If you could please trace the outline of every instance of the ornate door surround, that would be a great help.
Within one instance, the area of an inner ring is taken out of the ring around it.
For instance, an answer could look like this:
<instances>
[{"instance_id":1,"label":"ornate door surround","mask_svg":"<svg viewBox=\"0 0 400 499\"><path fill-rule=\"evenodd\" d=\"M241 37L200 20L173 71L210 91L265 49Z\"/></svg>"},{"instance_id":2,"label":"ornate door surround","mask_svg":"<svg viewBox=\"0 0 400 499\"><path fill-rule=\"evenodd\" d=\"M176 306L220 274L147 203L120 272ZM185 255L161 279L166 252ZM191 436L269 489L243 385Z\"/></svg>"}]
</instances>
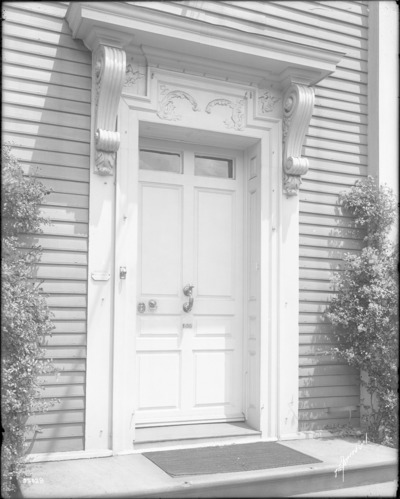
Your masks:
<instances>
[{"instance_id":1,"label":"ornate door surround","mask_svg":"<svg viewBox=\"0 0 400 499\"><path fill-rule=\"evenodd\" d=\"M188 141L221 142L247 150L258 143L261 151L260 252L261 281L260 352L260 428L263 440L292 438L297 435L298 395L298 199L297 192L303 175L307 174L308 160L300 154L314 106L313 85L334 71L343 54L281 41L260 41L259 37L211 25L204 32L204 24L193 19L170 15L127 3L89 2L71 2L66 16L75 38L81 38L93 54L92 141L91 150L88 309L87 395L85 453L131 452L135 433L135 418L133 405L128 394L132 389L135 374L130 355L135 346L127 325L132 319L136 293L135 280L136 266L127 262L136 260L135 250L128 256L126 248L135 248L137 208L128 194L137 184L138 140L141 133L155 133L161 138L177 138ZM235 64L235 58L242 60L244 55L248 64L245 69ZM97 275L112 275L110 280L96 279ZM127 270L126 279L120 278L122 266ZM184 40L186 53L179 50Z\"/></svg>"}]
</instances>

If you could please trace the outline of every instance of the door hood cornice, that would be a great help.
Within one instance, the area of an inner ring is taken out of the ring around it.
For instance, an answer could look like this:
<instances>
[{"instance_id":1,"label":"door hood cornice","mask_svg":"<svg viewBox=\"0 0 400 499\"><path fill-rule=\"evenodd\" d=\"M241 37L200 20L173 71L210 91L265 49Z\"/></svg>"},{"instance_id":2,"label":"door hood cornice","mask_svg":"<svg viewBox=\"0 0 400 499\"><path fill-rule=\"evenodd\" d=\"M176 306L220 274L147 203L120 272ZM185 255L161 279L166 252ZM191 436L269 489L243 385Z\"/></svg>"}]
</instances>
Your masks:
<instances>
[{"instance_id":1,"label":"door hood cornice","mask_svg":"<svg viewBox=\"0 0 400 499\"><path fill-rule=\"evenodd\" d=\"M116 46L128 52L130 47L141 47L149 63L157 63L167 51L176 55L169 58L169 65L174 60L180 70L184 63L187 70L196 69L196 60L201 60L202 69L209 63L209 71L218 73L218 62L223 65L224 74L229 77L231 71L237 75L239 66L245 79L249 81L259 81L261 77L281 84L286 87L295 81L302 84L313 85L335 71L337 63L345 56L343 52L330 51L316 47L276 39L259 34L214 24L183 16L128 2L71 2L67 14L67 20L75 38L81 39L90 50L95 51L100 44ZM157 57L157 48L161 51Z\"/></svg>"},{"instance_id":2,"label":"door hood cornice","mask_svg":"<svg viewBox=\"0 0 400 499\"><path fill-rule=\"evenodd\" d=\"M191 17L192 12L186 3L162 2L155 4L142 2L70 2L66 17L74 37L82 40L93 53L95 93L94 104L95 172L104 175L113 174L120 138L119 133L114 129L126 70L126 54L134 54L138 58L144 58L147 67L162 67L177 71L191 72L261 87L265 81L281 88L284 103L283 126L284 149L283 156L284 190L288 196L296 195L303 176L308 170L308 160L301 156L302 147L314 106L314 93L313 86L333 72L344 53L272 38L264 35L254 25L246 25L246 30L228 27L219 22L223 15L218 19L209 17L206 21Z\"/></svg>"}]
</instances>

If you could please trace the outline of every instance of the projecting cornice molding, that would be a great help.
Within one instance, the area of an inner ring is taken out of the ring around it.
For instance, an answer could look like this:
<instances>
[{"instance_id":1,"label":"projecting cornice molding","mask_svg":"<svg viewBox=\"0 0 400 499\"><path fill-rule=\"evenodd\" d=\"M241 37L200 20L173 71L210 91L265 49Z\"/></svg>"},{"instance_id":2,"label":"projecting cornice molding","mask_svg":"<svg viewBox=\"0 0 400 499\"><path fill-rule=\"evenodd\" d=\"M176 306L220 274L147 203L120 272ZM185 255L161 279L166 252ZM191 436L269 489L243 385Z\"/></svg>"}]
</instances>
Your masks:
<instances>
[{"instance_id":1,"label":"projecting cornice molding","mask_svg":"<svg viewBox=\"0 0 400 499\"><path fill-rule=\"evenodd\" d=\"M168 11L171 7L168 2L142 3L138 5L132 2L70 2L66 17L74 37L82 40L93 53L96 87L95 131L96 171L101 174L112 174L119 142L119 135L115 128L118 105L126 76L126 52L140 52L148 67L166 67L170 70L198 74L255 86L266 81L274 85L277 91L288 88L283 98L284 152L284 189L287 195L295 195L308 168L308 160L301 157L301 150L314 105L314 93L312 86L333 72L344 53L272 38L253 31L208 22L206 17L199 20L188 15L185 4L173 3L174 13ZM240 107L232 111L233 127L239 131L244 122L236 120ZM262 103L262 112L266 112L273 103L271 99ZM168 96L169 100L186 95L175 93ZM161 108L162 117L166 118L166 110ZM175 118L168 115L167 119Z\"/></svg>"},{"instance_id":2,"label":"projecting cornice molding","mask_svg":"<svg viewBox=\"0 0 400 499\"><path fill-rule=\"evenodd\" d=\"M226 77L240 73L242 78L252 83L263 77L271 81L285 84L288 76L295 74L305 85L313 85L333 72L344 53L291 42L270 37L243 29L235 29L231 27L189 17L186 11L188 6L174 3L175 13L167 12L169 2L151 2L137 5L132 2L70 2L67 14L67 20L75 38L82 39L87 46L94 50L93 30L105 30L113 39L118 40L121 47L127 50L130 44L140 47L146 52L146 46L151 52L161 50L166 54L177 54L169 63L171 69L185 65L185 69L194 69L198 63L206 74L218 74L222 67Z\"/></svg>"},{"instance_id":3,"label":"projecting cornice molding","mask_svg":"<svg viewBox=\"0 0 400 499\"><path fill-rule=\"evenodd\" d=\"M101 175L112 175L115 167L116 155L120 142L120 136L119 132L115 131L118 108L121 94L125 79L126 63L126 56L124 51L118 48L100 45L94 54L93 61L95 88L95 151L95 172Z\"/></svg>"},{"instance_id":4,"label":"projecting cornice molding","mask_svg":"<svg viewBox=\"0 0 400 499\"><path fill-rule=\"evenodd\" d=\"M286 92L284 96L283 105L283 140L284 144L283 157L283 188L285 193L289 196L296 195L301 183L301 178L308 170L308 159L301 156L302 147L312 114L314 106L314 88L296 84L292 84Z\"/></svg>"}]
</instances>

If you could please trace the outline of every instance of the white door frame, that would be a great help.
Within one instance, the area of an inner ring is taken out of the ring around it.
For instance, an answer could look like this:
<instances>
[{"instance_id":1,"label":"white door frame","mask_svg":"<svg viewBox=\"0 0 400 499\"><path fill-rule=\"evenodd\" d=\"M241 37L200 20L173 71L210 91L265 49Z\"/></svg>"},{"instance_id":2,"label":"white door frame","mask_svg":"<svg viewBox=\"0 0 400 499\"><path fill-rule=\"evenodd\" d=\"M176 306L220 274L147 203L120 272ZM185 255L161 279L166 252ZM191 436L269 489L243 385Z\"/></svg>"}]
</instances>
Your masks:
<instances>
[{"instance_id":1,"label":"white door frame","mask_svg":"<svg viewBox=\"0 0 400 499\"><path fill-rule=\"evenodd\" d=\"M260 371L261 425L263 438L285 438L296 435L298 422L298 298L299 221L297 192L301 176L307 172L307 161L300 153L312 111L314 100L312 86L333 72L344 54L312 46L302 46L277 38L272 40L257 34L181 15L165 15L162 3L155 9L122 2L70 2L66 17L74 37L81 39L93 53L93 83L90 182L88 290L88 323L85 453L131 450L134 436L133 403L123 390L132 390L133 371L130 353L134 348L134 340L121 325L132 320L135 300L135 266L127 258L135 260L135 229L137 208L128 202L126 187L136 185L135 170L122 167L137 159L139 122L144 119L157 120L157 102L150 88L120 99L127 71L126 56L129 51L146 69L148 82L153 68L168 67L177 74L210 74L210 82L239 81L246 85L254 106L242 131L239 96L232 88L224 94L235 108L230 119L237 128L226 133L260 140L262 149L261 249L262 261L261 350L263 358ZM208 130L218 132L213 126L214 115L205 115L201 119L209 123ZM119 278L119 266L127 266L128 273L125 281ZM272 113L277 91L280 95L282 107ZM116 185L114 181L115 154L119 145ZM131 76L140 76L141 67L130 66ZM119 127L120 135L114 131L119 100ZM267 79L274 88L272 95L264 87ZM221 106L221 100L209 94L216 104ZM246 69L237 65L237 61L245 61ZM130 255L123 253L129 245L132 249ZM187 53L180 53L183 44ZM282 193L283 185L289 197ZM282 146L282 119L284 142Z\"/></svg>"},{"instance_id":2,"label":"white door frame","mask_svg":"<svg viewBox=\"0 0 400 499\"><path fill-rule=\"evenodd\" d=\"M281 156L282 152L280 123L276 120L264 121L262 127L241 132L239 137L252 143L259 139L261 146L261 256L260 377L260 428L263 440L271 440L293 437L297 431L298 397L298 196L287 198L282 193ZM136 109L121 99L118 126L121 136L121 143L118 155L115 191L114 276L114 289L112 385L110 389L112 396L110 424L111 447L115 452L129 451L135 438L134 409L135 366L133 359L135 348L135 337L131 325L135 325L136 307L136 269L137 203L131 192L137 192L137 169L129 165L138 165L139 137L139 122L160 122L152 113ZM88 388L88 395L95 390L99 393L99 384L88 372L88 380L93 382ZM206 130L238 138L238 131ZM120 267L127 267L127 279L119 279ZM91 422L87 418L87 430ZM163 126L175 127L174 123Z\"/></svg>"}]
</instances>

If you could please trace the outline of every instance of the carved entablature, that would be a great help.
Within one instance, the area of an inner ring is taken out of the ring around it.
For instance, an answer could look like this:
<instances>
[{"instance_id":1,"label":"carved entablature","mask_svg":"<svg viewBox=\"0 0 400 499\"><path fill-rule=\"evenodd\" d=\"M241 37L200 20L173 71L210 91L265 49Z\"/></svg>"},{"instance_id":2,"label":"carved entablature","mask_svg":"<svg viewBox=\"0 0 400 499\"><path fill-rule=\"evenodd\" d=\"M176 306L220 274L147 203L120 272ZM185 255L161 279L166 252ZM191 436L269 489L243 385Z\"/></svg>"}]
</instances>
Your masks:
<instances>
[{"instance_id":1,"label":"carved entablature","mask_svg":"<svg viewBox=\"0 0 400 499\"><path fill-rule=\"evenodd\" d=\"M231 110L230 117L223 121L227 128L233 128L236 130L242 130L245 126L245 115L244 111L245 99L239 99L235 102L229 99L221 98L219 99L214 99L210 101L205 109L206 113L210 114L214 106L224 106Z\"/></svg>"},{"instance_id":2,"label":"carved entablature","mask_svg":"<svg viewBox=\"0 0 400 499\"><path fill-rule=\"evenodd\" d=\"M259 95L258 97L258 101L259 113L262 115L273 112L276 105L280 100L280 98L276 98L273 93L267 90L262 90Z\"/></svg>"},{"instance_id":3,"label":"carved entablature","mask_svg":"<svg viewBox=\"0 0 400 499\"><path fill-rule=\"evenodd\" d=\"M157 114L161 119L164 119L172 121L179 120L183 117L178 112L174 100L183 100L188 102L190 106L193 111L199 111L198 105L195 99L187 92L180 90L175 90L171 91L164 85L160 85L162 99L159 104L159 108Z\"/></svg>"},{"instance_id":4,"label":"carved entablature","mask_svg":"<svg viewBox=\"0 0 400 499\"><path fill-rule=\"evenodd\" d=\"M96 51L94 57L95 99L95 124L94 128L95 138L95 172L101 175L112 175L115 168L116 155L120 142L120 136L119 132L115 131L117 114L120 98L126 75L126 58L125 51L118 48L101 45Z\"/></svg>"},{"instance_id":5,"label":"carved entablature","mask_svg":"<svg viewBox=\"0 0 400 499\"><path fill-rule=\"evenodd\" d=\"M285 193L289 196L296 195L301 183L301 176L305 174L308 170L308 159L301 156L301 151L312 114L314 105L314 88L303 85L293 83L285 93L283 102L283 188Z\"/></svg>"}]
</instances>

